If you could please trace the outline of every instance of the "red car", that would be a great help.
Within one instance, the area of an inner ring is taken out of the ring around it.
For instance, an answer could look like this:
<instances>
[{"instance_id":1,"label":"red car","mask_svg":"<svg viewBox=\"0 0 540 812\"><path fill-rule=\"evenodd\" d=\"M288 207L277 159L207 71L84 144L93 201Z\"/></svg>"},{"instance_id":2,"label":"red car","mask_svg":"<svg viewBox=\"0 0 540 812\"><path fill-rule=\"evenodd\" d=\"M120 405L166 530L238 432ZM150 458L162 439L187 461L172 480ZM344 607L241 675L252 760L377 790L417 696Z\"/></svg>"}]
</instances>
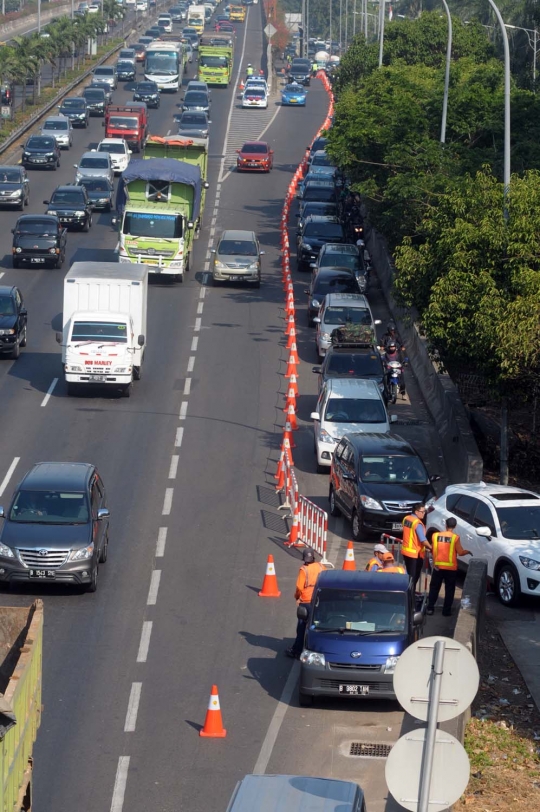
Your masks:
<instances>
[{"instance_id":1,"label":"red car","mask_svg":"<svg viewBox=\"0 0 540 812\"><path fill-rule=\"evenodd\" d=\"M237 150L238 155L237 162L237 171L252 171L269 172L273 167L273 157L274 151L270 149L268 143L261 141L254 141L252 142L246 142L240 150Z\"/></svg>"}]
</instances>

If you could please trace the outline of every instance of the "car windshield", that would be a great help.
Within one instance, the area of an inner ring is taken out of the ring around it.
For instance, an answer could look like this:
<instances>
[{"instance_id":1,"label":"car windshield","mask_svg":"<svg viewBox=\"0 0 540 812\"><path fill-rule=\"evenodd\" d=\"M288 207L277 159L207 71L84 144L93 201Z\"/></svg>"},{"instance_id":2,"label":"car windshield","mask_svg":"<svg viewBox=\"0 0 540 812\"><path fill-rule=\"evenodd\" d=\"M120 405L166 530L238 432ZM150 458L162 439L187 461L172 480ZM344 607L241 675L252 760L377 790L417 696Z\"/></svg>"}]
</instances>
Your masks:
<instances>
[{"instance_id":1,"label":"car windshield","mask_svg":"<svg viewBox=\"0 0 540 812\"><path fill-rule=\"evenodd\" d=\"M324 316L324 324L345 324L350 323L371 326L372 319L370 311L365 308L359 307L335 306L331 306L326 309Z\"/></svg>"},{"instance_id":2,"label":"car windshield","mask_svg":"<svg viewBox=\"0 0 540 812\"><path fill-rule=\"evenodd\" d=\"M166 239L180 238L182 235L182 217L179 215L169 215L153 213L133 212L127 212L124 217L123 232L132 236L161 238Z\"/></svg>"},{"instance_id":3,"label":"car windshield","mask_svg":"<svg viewBox=\"0 0 540 812\"><path fill-rule=\"evenodd\" d=\"M304 238L311 237L322 237L328 239L343 238L343 231L340 224L328 223L306 223L303 234Z\"/></svg>"},{"instance_id":4,"label":"car windshield","mask_svg":"<svg viewBox=\"0 0 540 812\"><path fill-rule=\"evenodd\" d=\"M364 592L350 589L325 589L318 590L316 597L312 623L312 628L317 631L331 630L362 633L379 632L402 632L406 629L407 607L407 597L403 592L377 591Z\"/></svg>"},{"instance_id":5,"label":"car windshield","mask_svg":"<svg viewBox=\"0 0 540 812\"><path fill-rule=\"evenodd\" d=\"M12 522L43 524L86 524L89 520L89 516L87 500L85 494L80 492L40 491L21 490L16 494L10 511L9 518Z\"/></svg>"},{"instance_id":6,"label":"car windshield","mask_svg":"<svg viewBox=\"0 0 540 812\"><path fill-rule=\"evenodd\" d=\"M194 91L190 91L185 94L184 102L187 103L202 105L208 105L208 96L204 92Z\"/></svg>"},{"instance_id":7,"label":"car windshield","mask_svg":"<svg viewBox=\"0 0 540 812\"><path fill-rule=\"evenodd\" d=\"M313 214L324 216L335 216L337 212L336 204L330 203L322 203L312 202L305 205L303 211L302 216L304 219Z\"/></svg>"},{"instance_id":8,"label":"car windshield","mask_svg":"<svg viewBox=\"0 0 540 812\"><path fill-rule=\"evenodd\" d=\"M380 357L375 353L370 352L356 353L339 353L333 352L328 355L328 359L325 371L327 375L334 377L369 377L374 376L381 377L382 374L381 361Z\"/></svg>"},{"instance_id":9,"label":"car windshield","mask_svg":"<svg viewBox=\"0 0 540 812\"><path fill-rule=\"evenodd\" d=\"M101 89L96 88L94 89L86 89L84 92L84 97L89 100L104 101L105 99L105 92Z\"/></svg>"},{"instance_id":10,"label":"car windshield","mask_svg":"<svg viewBox=\"0 0 540 812\"><path fill-rule=\"evenodd\" d=\"M106 158L92 157L83 157L80 161L79 168L104 169L109 169L109 163Z\"/></svg>"},{"instance_id":11,"label":"car windshield","mask_svg":"<svg viewBox=\"0 0 540 812\"><path fill-rule=\"evenodd\" d=\"M79 190L74 189L72 190L66 190L62 189L55 192L51 200L51 205L56 205L65 203L76 204L84 207L83 193Z\"/></svg>"},{"instance_id":12,"label":"car windshield","mask_svg":"<svg viewBox=\"0 0 540 812\"><path fill-rule=\"evenodd\" d=\"M352 270L357 270L362 268L362 264L359 256L352 254L339 254L328 252L320 259L319 267L332 267L339 266L348 268Z\"/></svg>"},{"instance_id":13,"label":"car windshield","mask_svg":"<svg viewBox=\"0 0 540 812\"><path fill-rule=\"evenodd\" d=\"M62 104L62 108L69 109L84 109L85 105L84 100L80 99L65 99Z\"/></svg>"},{"instance_id":14,"label":"car windshield","mask_svg":"<svg viewBox=\"0 0 540 812\"><path fill-rule=\"evenodd\" d=\"M178 55L164 53L154 52L150 54L147 54L146 63L146 68L145 72L154 74L169 75L176 75L178 72Z\"/></svg>"},{"instance_id":15,"label":"car windshield","mask_svg":"<svg viewBox=\"0 0 540 812\"><path fill-rule=\"evenodd\" d=\"M158 92L158 88L156 84L151 82L142 82L137 85L136 91L140 93L149 93L153 94Z\"/></svg>"},{"instance_id":16,"label":"car windshield","mask_svg":"<svg viewBox=\"0 0 540 812\"><path fill-rule=\"evenodd\" d=\"M315 186L309 185L304 193L303 200L309 200L330 201L335 200L335 191L333 187L327 186Z\"/></svg>"},{"instance_id":17,"label":"car windshield","mask_svg":"<svg viewBox=\"0 0 540 812\"><path fill-rule=\"evenodd\" d=\"M71 340L74 342L80 341L85 342L89 341L98 343L103 342L127 343L126 322L79 321L75 321L73 327Z\"/></svg>"},{"instance_id":18,"label":"car windshield","mask_svg":"<svg viewBox=\"0 0 540 812\"><path fill-rule=\"evenodd\" d=\"M312 166L325 166L329 167L333 165L330 159L327 155L315 155L311 163Z\"/></svg>"},{"instance_id":19,"label":"car windshield","mask_svg":"<svg viewBox=\"0 0 540 812\"><path fill-rule=\"evenodd\" d=\"M25 220L18 223L16 229L17 232L23 234L32 234L44 236L57 235L57 229L54 224L49 221L39 220Z\"/></svg>"},{"instance_id":20,"label":"car windshield","mask_svg":"<svg viewBox=\"0 0 540 812\"><path fill-rule=\"evenodd\" d=\"M540 539L540 507L530 506L523 506L496 508L496 512L499 520L503 536L507 539L515 540Z\"/></svg>"},{"instance_id":21,"label":"car windshield","mask_svg":"<svg viewBox=\"0 0 540 812\"><path fill-rule=\"evenodd\" d=\"M54 131L60 131L64 130L65 131L69 129L68 121L49 120L51 121L46 121L44 125L44 129Z\"/></svg>"},{"instance_id":22,"label":"car windshield","mask_svg":"<svg viewBox=\"0 0 540 812\"><path fill-rule=\"evenodd\" d=\"M325 419L330 422L339 423L371 423L373 424L386 422L386 415L384 406L380 400L376 399L350 398L338 398L330 397L326 406Z\"/></svg>"},{"instance_id":23,"label":"car windshield","mask_svg":"<svg viewBox=\"0 0 540 812\"><path fill-rule=\"evenodd\" d=\"M132 61L119 61L117 64L117 70L126 71L126 70L130 71L134 71L135 69Z\"/></svg>"},{"instance_id":24,"label":"car windshield","mask_svg":"<svg viewBox=\"0 0 540 812\"><path fill-rule=\"evenodd\" d=\"M0 298L0 315L14 315L15 311L13 299L9 296L2 295Z\"/></svg>"},{"instance_id":25,"label":"car windshield","mask_svg":"<svg viewBox=\"0 0 540 812\"><path fill-rule=\"evenodd\" d=\"M217 253L222 256L232 255L245 256L257 256L257 248L256 244L250 241L242 240L235 240L225 239L220 242Z\"/></svg>"},{"instance_id":26,"label":"car windshield","mask_svg":"<svg viewBox=\"0 0 540 812\"><path fill-rule=\"evenodd\" d=\"M20 183L21 179L21 174L19 169L14 169L6 167L0 167L0 183Z\"/></svg>"},{"instance_id":27,"label":"car windshield","mask_svg":"<svg viewBox=\"0 0 540 812\"><path fill-rule=\"evenodd\" d=\"M266 144L244 144L241 150L242 153L247 154L267 154L268 150Z\"/></svg>"},{"instance_id":28,"label":"car windshield","mask_svg":"<svg viewBox=\"0 0 540 812\"><path fill-rule=\"evenodd\" d=\"M296 84L290 84L285 87L285 92L294 93L305 93L304 89L300 85Z\"/></svg>"},{"instance_id":29,"label":"car windshield","mask_svg":"<svg viewBox=\"0 0 540 812\"><path fill-rule=\"evenodd\" d=\"M99 192L110 192L111 188L110 184L106 179L100 178L94 179L83 179L79 185L84 186L88 191Z\"/></svg>"},{"instance_id":30,"label":"car windshield","mask_svg":"<svg viewBox=\"0 0 540 812\"><path fill-rule=\"evenodd\" d=\"M115 154L126 154L125 148L123 144L109 143L104 144L100 144L97 151L110 153Z\"/></svg>"},{"instance_id":31,"label":"car windshield","mask_svg":"<svg viewBox=\"0 0 540 812\"><path fill-rule=\"evenodd\" d=\"M361 457L359 474L362 481L367 482L377 482L387 484L403 484L407 483L414 484L426 484L428 480L427 473L420 459L412 455L370 455Z\"/></svg>"},{"instance_id":32,"label":"car windshield","mask_svg":"<svg viewBox=\"0 0 540 812\"><path fill-rule=\"evenodd\" d=\"M259 87L254 87L245 89L245 95L248 96L255 97L264 98L266 94L264 89Z\"/></svg>"},{"instance_id":33,"label":"car windshield","mask_svg":"<svg viewBox=\"0 0 540 812\"><path fill-rule=\"evenodd\" d=\"M181 115L180 122L181 126L191 125L199 127L207 127L207 119L204 113L195 113L186 113Z\"/></svg>"},{"instance_id":34,"label":"car windshield","mask_svg":"<svg viewBox=\"0 0 540 812\"><path fill-rule=\"evenodd\" d=\"M47 137L33 137L27 142L27 147L35 148L40 149L53 149L55 145L54 139Z\"/></svg>"},{"instance_id":35,"label":"car windshield","mask_svg":"<svg viewBox=\"0 0 540 812\"><path fill-rule=\"evenodd\" d=\"M316 279L314 285L312 294L320 298L329 293L358 293L358 286L356 280L353 276L345 275L330 277L324 277Z\"/></svg>"},{"instance_id":36,"label":"car windshield","mask_svg":"<svg viewBox=\"0 0 540 812\"><path fill-rule=\"evenodd\" d=\"M93 71L95 76L100 76L110 78L114 77L114 68L100 67L102 68L97 68Z\"/></svg>"}]
</instances>

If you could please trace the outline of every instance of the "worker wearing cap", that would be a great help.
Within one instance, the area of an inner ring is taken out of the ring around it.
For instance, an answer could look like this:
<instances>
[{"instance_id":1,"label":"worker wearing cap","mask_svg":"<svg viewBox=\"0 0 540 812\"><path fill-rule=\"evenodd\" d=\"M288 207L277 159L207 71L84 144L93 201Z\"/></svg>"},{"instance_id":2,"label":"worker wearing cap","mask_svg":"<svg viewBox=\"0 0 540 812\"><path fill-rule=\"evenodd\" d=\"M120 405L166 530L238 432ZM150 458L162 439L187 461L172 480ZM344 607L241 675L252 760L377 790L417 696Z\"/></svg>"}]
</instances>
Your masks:
<instances>
[{"instance_id":1,"label":"worker wearing cap","mask_svg":"<svg viewBox=\"0 0 540 812\"><path fill-rule=\"evenodd\" d=\"M407 572L412 579L415 589L419 579L423 564L425 550L432 550L426 535L426 530L423 522L426 512L425 506L421 503L415 503L412 512L403 519L403 531L402 554Z\"/></svg>"},{"instance_id":2,"label":"worker wearing cap","mask_svg":"<svg viewBox=\"0 0 540 812\"><path fill-rule=\"evenodd\" d=\"M433 569L428 598L427 615L433 615L435 605L443 582L445 587L445 594L442 612L443 616L450 616L455 593L457 574L457 556L472 555L469 550L464 549L461 544L459 535L454 532L458 521L453 517L448 517L446 521L446 529L443 533L436 530L431 534L431 541L433 553ZM427 530L429 535L431 530Z\"/></svg>"},{"instance_id":3,"label":"worker wearing cap","mask_svg":"<svg viewBox=\"0 0 540 812\"><path fill-rule=\"evenodd\" d=\"M383 544L379 543L375 545L373 550L374 556L371 558L366 566L366 571L379 571L382 567L382 556L387 552L387 548Z\"/></svg>"},{"instance_id":4,"label":"worker wearing cap","mask_svg":"<svg viewBox=\"0 0 540 812\"><path fill-rule=\"evenodd\" d=\"M392 573L407 574L404 566L396 564L394 557L392 553L387 551L382 556L382 567L376 571L383 573Z\"/></svg>"},{"instance_id":5,"label":"worker wearing cap","mask_svg":"<svg viewBox=\"0 0 540 812\"><path fill-rule=\"evenodd\" d=\"M320 563L315 561L315 557L312 549L306 548L303 552L303 564L300 568L297 579L295 593L295 598L298 606L302 605L309 609L314 589L319 575L326 568ZM296 639L292 647L288 648L286 651L287 656L298 659L303 649L306 625L306 621L298 617Z\"/></svg>"}]
</instances>

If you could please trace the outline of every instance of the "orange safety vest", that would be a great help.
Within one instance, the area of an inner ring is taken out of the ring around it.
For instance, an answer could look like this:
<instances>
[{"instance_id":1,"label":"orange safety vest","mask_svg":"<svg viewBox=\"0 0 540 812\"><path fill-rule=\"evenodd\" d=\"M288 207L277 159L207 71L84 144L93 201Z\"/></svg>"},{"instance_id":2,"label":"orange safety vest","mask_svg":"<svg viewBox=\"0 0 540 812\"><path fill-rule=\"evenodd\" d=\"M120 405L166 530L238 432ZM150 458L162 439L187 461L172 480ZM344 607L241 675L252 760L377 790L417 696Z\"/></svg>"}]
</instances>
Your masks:
<instances>
[{"instance_id":1,"label":"orange safety vest","mask_svg":"<svg viewBox=\"0 0 540 812\"><path fill-rule=\"evenodd\" d=\"M432 537L433 559L434 566L438 568L452 571L457 570L457 555L456 546L459 541L459 536L451 531L435 532Z\"/></svg>"},{"instance_id":2,"label":"orange safety vest","mask_svg":"<svg viewBox=\"0 0 540 812\"><path fill-rule=\"evenodd\" d=\"M416 529L419 524L423 526L421 521L415 514L410 514L404 518L402 523L403 527L403 533L402 554L407 557L413 558L424 557L424 553L423 546L418 541L416 533Z\"/></svg>"},{"instance_id":3,"label":"orange safety vest","mask_svg":"<svg viewBox=\"0 0 540 812\"><path fill-rule=\"evenodd\" d=\"M405 574L406 572L405 568L401 565L396 564L389 567L384 567L377 571L383 573L392 573Z\"/></svg>"},{"instance_id":4,"label":"orange safety vest","mask_svg":"<svg viewBox=\"0 0 540 812\"><path fill-rule=\"evenodd\" d=\"M305 574L305 580L303 588L300 589L299 603L307 603L311 602L312 596L317 579L320 572L324 571L325 568L318 562L314 562L308 565L303 565L299 570Z\"/></svg>"},{"instance_id":5,"label":"orange safety vest","mask_svg":"<svg viewBox=\"0 0 540 812\"><path fill-rule=\"evenodd\" d=\"M376 557L372 557L366 566L366 571L377 571L381 569L382 567L380 560Z\"/></svg>"}]
</instances>

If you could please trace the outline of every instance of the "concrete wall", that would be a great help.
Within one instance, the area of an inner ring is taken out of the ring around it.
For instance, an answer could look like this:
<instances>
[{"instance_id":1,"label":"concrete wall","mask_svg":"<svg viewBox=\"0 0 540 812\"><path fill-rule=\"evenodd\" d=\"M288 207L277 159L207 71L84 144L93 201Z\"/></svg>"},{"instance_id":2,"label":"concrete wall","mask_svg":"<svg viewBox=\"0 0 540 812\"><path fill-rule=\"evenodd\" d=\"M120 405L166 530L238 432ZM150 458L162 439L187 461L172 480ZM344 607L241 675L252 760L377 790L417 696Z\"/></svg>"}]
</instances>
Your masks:
<instances>
[{"instance_id":1,"label":"concrete wall","mask_svg":"<svg viewBox=\"0 0 540 812\"><path fill-rule=\"evenodd\" d=\"M37 13L14 20L2 25L0 37L1 41L6 41L13 37L31 30L37 27ZM41 6L41 26L44 26L53 19L65 15L71 15L71 3L52 3ZM79 6L77 1L74 8Z\"/></svg>"},{"instance_id":2,"label":"concrete wall","mask_svg":"<svg viewBox=\"0 0 540 812\"><path fill-rule=\"evenodd\" d=\"M392 292L395 270L389 251L383 237L373 229L369 229L367 237L367 245L389 309L406 346L412 369L424 396L428 410L439 432L446 466L450 483L467 482L478 482L482 479L483 463L471 430L467 417L456 388L448 375L437 371L429 356L425 339L421 335L414 321L416 315L397 306L392 296Z\"/></svg>"}]
</instances>

